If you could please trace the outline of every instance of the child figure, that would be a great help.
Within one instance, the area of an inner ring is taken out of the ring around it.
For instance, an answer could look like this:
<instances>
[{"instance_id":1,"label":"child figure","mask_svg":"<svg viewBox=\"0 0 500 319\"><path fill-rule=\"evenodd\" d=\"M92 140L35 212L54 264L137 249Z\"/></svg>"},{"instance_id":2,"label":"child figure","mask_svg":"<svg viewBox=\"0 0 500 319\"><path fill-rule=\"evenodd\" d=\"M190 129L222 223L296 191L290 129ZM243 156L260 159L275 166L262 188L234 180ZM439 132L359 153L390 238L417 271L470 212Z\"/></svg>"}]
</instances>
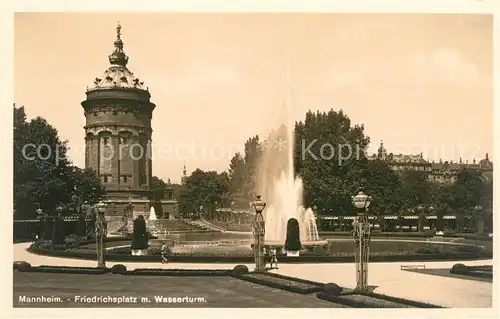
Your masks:
<instances>
[{"instance_id":1,"label":"child figure","mask_svg":"<svg viewBox=\"0 0 500 319\"><path fill-rule=\"evenodd\" d=\"M276 247L274 246L272 246L269 252L271 259L270 264L270 268L273 269L273 264L275 264L275 269L278 269L278 265L277 254Z\"/></svg>"}]
</instances>

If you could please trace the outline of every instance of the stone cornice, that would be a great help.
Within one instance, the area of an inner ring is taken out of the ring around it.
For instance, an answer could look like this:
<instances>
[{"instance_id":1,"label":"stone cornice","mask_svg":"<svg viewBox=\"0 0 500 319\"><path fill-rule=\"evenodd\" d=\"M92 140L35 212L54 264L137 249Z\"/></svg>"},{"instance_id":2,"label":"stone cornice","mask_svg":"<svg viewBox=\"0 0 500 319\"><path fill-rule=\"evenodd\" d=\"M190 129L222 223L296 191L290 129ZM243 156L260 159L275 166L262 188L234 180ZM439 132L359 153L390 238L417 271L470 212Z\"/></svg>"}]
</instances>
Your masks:
<instances>
[{"instance_id":1,"label":"stone cornice","mask_svg":"<svg viewBox=\"0 0 500 319\"><path fill-rule=\"evenodd\" d=\"M146 115L150 118L152 117L152 113L155 107L155 103L132 100L122 99L98 99L96 100L84 100L81 104L84 109L84 115L86 116L90 114L98 115L98 113L112 113L116 115L120 113L132 113L136 116L142 114Z\"/></svg>"},{"instance_id":2,"label":"stone cornice","mask_svg":"<svg viewBox=\"0 0 500 319\"><path fill-rule=\"evenodd\" d=\"M91 134L95 136L99 135L100 133L107 132L111 133L111 135L118 136L122 132L130 132L133 136L137 136L141 134L145 134L150 140L153 130L149 127L134 125L121 124L109 123L100 123L98 124L93 124L85 126L84 127L86 135Z\"/></svg>"}]
</instances>

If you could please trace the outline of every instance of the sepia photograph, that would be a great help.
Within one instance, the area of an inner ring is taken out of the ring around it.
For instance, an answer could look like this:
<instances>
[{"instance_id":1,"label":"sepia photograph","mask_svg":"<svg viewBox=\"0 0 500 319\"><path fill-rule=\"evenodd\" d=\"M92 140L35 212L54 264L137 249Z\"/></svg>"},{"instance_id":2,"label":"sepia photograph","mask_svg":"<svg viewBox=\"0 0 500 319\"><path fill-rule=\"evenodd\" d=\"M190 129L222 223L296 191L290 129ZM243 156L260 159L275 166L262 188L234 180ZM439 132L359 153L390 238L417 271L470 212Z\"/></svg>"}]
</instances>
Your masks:
<instances>
[{"instance_id":1,"label":"sepia photograph","mask_svg":"<svg viewBox=\"0 0 500 319\"><path fill-rule=\"evenodd\" d=\"M483 13L198 12L15 12L13 22L13 86L12 117L12 177L13 241L12 300L14 309L25 308L380 308L441 309L460 308L493 309L493 233L494 106L493 101L494 15Z\"/></svg>"}]
</instances>

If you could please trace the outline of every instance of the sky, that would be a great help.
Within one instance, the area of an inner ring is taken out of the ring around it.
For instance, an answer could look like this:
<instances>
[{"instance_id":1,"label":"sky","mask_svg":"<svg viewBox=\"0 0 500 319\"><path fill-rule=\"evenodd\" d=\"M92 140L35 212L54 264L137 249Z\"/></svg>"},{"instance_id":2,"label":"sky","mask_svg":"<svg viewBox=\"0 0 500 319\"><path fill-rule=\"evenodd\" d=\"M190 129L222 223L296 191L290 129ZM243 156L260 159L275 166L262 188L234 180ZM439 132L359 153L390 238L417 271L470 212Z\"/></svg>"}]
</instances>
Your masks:
<instances>
[{"instance_id":1,"label":"sky","mask_svg":"<svg viewBox=\"0 0 500 319\"><path fill-rule=\"evenodd\" d=\"M265 136L283 120L283 104L290 90L292 115L295 120L303 120L307 111L343 110L355 124L364 124L366 134L371 138L370 153L375 152L382 139L388 152L408 154L422 154L428 160L481 160L487 152L493 159L493 19L491 15L451 14L361 14L236 13L15 13L14 40L14 95L16 104L25 106L28 117L42 116L57 128L61 137L69 141L71 160L80 167L84 165L84 132L85 118L80 104L85 98L86 88L109 67L108 56L113 50L117 22L121 21L124 49L129 57L128 68L147 85L156 106L153 116L153 175L179 182L184 163L189 173L197 168L222 171L227 169L231 157L238 151L243 151L244 142L253 135ZM167 154L154 151L166 147L177 151Z\"/></svg>"}]
</instances>

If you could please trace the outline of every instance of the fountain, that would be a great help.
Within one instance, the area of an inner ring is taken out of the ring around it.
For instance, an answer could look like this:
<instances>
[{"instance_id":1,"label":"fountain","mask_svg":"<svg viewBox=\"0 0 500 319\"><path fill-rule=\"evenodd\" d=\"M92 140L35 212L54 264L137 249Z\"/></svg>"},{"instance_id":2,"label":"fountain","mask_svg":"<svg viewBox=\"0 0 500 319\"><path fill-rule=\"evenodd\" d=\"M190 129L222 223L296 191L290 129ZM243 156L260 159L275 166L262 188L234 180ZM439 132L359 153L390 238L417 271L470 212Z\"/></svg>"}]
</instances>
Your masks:
<instances>
[{"instance_id":1,"label":"fountain","mask_svg":"<svg viewBox=\"0 0 500 319\"><path fill-rule=\"evenodd\" d=\"M266 226L265 239L266 244L282 245L285 241L287 223L289 219L294 218L299 222L300 238L303 245L322 245L327 241L320 241L314 213L311 208L305 208L302 203L303 197L303 183L300 176L295 176L294 157L294 142L295 138L294 129L295 124L292 115L291 93L289 89L282 112L286 118L279 129L271 133L267 141L267 147L264 149L259 167L259 193L265 198L268 205L263 214Z\"/></svg>"},{"instance_id":2,"label":"fountain","mask_svg":"<svg viewBox=\"0 0 500 319\"><path fill-rule=\"evenodd\" d=\"M154 207L153 206L150 208L149 221L157 220L157 218Z\"/></svg>"}]
</instances>

